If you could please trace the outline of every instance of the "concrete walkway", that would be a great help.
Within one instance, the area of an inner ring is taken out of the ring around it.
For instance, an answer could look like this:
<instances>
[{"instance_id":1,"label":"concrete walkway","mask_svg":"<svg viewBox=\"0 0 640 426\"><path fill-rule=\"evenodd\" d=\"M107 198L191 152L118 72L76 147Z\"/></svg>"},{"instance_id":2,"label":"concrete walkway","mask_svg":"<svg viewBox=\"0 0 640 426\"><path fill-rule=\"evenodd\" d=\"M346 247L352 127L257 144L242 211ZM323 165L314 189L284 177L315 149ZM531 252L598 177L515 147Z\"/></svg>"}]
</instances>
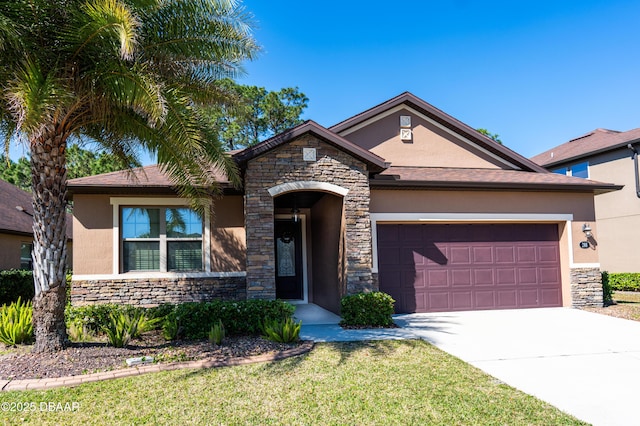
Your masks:
<instances>
[{"instance_id":1,"label":"concrete walkway","mask_svg":"<svg viewBox=\"0 0 640 426\"><path fill-rule=\"evenodd\" d=\"M443 350L479 368L503 382L545 401L578 418L596 425L629 425L640 424L636 402L638 398L637 389L640 382L640 322L625 320L568 308L534 309L398 315L394 321L402 328L378 330L343 330L337 325L302 325L301 338L323 342L332 341L418 338L426 340Z\"/></svg>"}]
</instances>

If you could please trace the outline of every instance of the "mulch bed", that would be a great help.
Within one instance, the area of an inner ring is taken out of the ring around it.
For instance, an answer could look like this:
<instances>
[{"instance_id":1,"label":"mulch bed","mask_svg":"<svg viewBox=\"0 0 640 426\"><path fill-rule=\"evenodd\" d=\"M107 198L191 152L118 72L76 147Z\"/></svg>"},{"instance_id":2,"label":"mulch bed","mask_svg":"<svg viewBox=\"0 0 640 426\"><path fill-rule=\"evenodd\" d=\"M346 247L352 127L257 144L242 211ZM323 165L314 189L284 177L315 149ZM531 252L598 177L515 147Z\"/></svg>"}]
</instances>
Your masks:
<instances>
[{"instance_id":1,"label":"mulch bed","mask_svg":"<svg viewBox=\"0 0 640 426\"><path fill-rule=\"evenodd\" d=\"M296 347L302 343L285 344L273 342L260 337L241 336L237 337L227 337L219 347L206 341L178 341L166 342L157 331L143 334L141 339L133 341L127 348L115 348L101 342L72 343L64 350L56 353L38 354L31 352L31 346L21 346L17 348L8 348L5 354L0 356L0 379L7 380L50 378L78 375L109 371L128 367L125 359L144 356L153 356L157 362L170 362L209 359L217 361L228 361L233 359L268 354L273 354Z\"/></svg>"}]
</instances>

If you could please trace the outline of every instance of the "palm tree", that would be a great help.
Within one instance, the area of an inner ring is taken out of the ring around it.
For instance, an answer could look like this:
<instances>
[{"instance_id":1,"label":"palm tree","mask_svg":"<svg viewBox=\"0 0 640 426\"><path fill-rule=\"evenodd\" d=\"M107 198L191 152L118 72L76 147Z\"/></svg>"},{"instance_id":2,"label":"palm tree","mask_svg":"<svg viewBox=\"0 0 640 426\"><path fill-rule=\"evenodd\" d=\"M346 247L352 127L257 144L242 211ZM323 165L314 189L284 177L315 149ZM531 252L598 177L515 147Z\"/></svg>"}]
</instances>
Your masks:
<instances>
[{"instance_id":1,"label":"palm tree","mask_svg":"<svg viewBox=\"0 0 640 426\"><path fill-rule=\"evenodd\" d=\"M64 321L66 240L66 144L75 139L88 137L132 167L139 165L137 153L141 148L157 154L158 162L171 177L181 195L190 197L201 210L206 202L196 202L216 188L210 169L221 168L237 182L237 171L199 112L201 107L219 102L222 95L214 83L221 78L235 76L241 69L241 62L254 57L258 49L251 34L250 17L232 0L14 0L0 3L0 129L8 139L16 135L30 146L34 216L34 242L33 253L35 294L34 305L35 353L63 349L67 338Z\"/></svg>"}]
</instances>

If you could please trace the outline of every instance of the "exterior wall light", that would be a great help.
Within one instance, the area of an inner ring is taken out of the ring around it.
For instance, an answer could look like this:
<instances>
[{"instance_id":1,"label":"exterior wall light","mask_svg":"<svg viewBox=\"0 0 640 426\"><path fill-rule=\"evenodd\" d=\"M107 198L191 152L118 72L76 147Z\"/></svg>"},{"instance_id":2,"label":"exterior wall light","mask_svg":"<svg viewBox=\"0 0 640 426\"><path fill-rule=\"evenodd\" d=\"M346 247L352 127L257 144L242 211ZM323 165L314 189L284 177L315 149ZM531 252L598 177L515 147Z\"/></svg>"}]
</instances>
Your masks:
<instances>
[{"instance_id":1,"label":"exterior wall light","mask_svg":"<svg viewBox=\"0 0 640 426\"><path fill-rule=\"evenodd\" d=\"M592 235L592 230L589 224L585 223L582 227L582 230L587 238L591 238L593 234Z\"/></svg>"}]
</instances>

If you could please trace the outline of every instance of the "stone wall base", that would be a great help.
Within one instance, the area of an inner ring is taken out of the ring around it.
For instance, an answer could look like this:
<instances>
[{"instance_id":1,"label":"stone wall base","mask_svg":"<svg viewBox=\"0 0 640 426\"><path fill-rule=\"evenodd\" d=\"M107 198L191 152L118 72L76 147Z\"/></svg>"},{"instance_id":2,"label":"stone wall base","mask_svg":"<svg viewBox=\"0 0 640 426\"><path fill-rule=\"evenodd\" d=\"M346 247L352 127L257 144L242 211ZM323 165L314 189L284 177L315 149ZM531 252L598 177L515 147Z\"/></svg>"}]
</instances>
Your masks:
<instances>
[{"instance_id":1,"label":"stone wall base","mask_svg":"<svg viewBox=\"0 0 640 426\"><path fill-rule=\"evenodd\" d=\"M215 278L164 278L142 279L92 280L73 281L71 287L71 304L76 306L113 303L149 307L167 303L203 302L215 300L246 300L246 277L217 277Z\"/></svg>"},{"instance_id":2,"label":"stone wall base","mask_svg":"<svg viewBox=\"0 0 640 426\"><path fill-rule=\"evenodd\" d=\"M603 292L601 272L599 268L571 268L571 285L572 307L579 307L596 306L600 307L603 306Z\"/></svg>"}]
</instances>

